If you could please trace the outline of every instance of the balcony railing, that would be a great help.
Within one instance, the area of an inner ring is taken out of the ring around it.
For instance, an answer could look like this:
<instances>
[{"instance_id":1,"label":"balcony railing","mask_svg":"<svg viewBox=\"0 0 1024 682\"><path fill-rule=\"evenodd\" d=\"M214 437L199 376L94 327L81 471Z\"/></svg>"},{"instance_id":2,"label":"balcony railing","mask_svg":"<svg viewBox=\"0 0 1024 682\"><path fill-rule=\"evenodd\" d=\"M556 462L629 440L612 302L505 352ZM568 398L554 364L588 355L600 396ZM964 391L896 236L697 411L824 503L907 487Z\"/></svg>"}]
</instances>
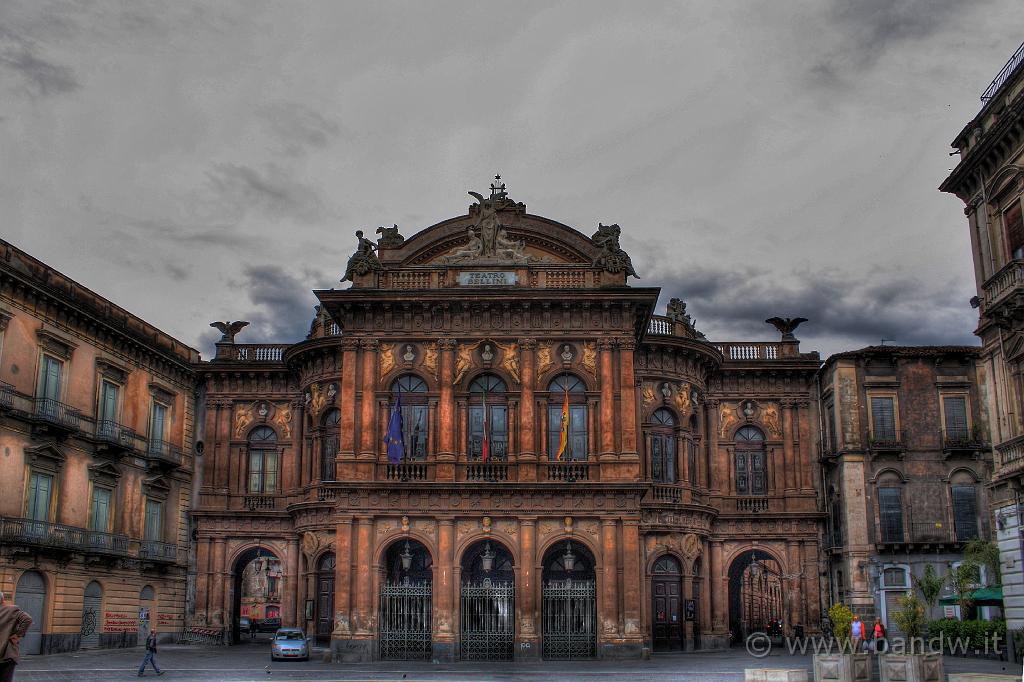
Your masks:
<instances>
[{"instance_id":1,"label":"balcony railing","mask_svg":"<svg viewBox=\"0 0 1024 682\"><path fill-rule=\"evenodd\" d=\"M86 540L86 549L93 552L118 556L128 556L129 552L129 540L127 536L119 535L96 531L87 531Z\"/></svg>"},{"instance_id":2,"label":"balcony railing","mask_svg":"<svg viewBox=\"0 0 1024 682\"><path fill-rule=\"evenodd\" d=\"M1012 260L982 284L982 312L987 313L1004 301L1015 291L1024 286L1024 260Z\"/></svg>"},{"instance_id":3,"label":"balcony railing","mask_svg":"<svg viewBox=\"0 0 1024 682\"><path fill-rule=\"evenodd\" d=\"M760 513L767 512L769 508L769 501L767 497L741 497L735 499L735 508L738 513Z\"/></svg>"},{"instance_id":4,"label":"balcony railing","mask_svg":"<svg viewBox=\"0 0 1024 682\"><path fill-rule=\"evenodd\" d=\"M336 491L332 488L321 486L317 488L317 500L321 502L332 501L336 499Z\"/></svg>"},{"instance_id":5,"label":"balcony railing","mask_svg":"<svg viewBox=\"0 0 1024 682\"><path fill-rule=\"evenodd\" d=\"M176 544L157 541L148 540L141 543L139 553L139 558L149 561L169 563L175 563L178 559L178 548Z\"/></svg>"},{"instance_id":6,"label":"balcony railing","mask_svg":"<svg viewBox=\"0 0 1024 682\"><path fill-rule=\"evenodd\" d=\"M96 440L109 446L125 451L134 449L137 435L134 431L112 420L99 420L96 424Z\"/></svg>"},{"instance_id":7,"label":"balcony railing","mask_svg":"<svg viewBox=\"0 0 1024 682\"><path fill-rule=\"evenodd\" d=\"M281 362L284 351L290 346L287 344L237 344L230 346L218 347L218 360L229 360L258 363L265 362Z\"/></svg>"},{"instance_id":8,"label":"balcony railing","mask_svg":"<svg viewBox=\"0 0 1024 682\"><path fill-rule=\"evenodd\" d=\"M589 479L589 465L585 462L549 462L546 466L546 481L568 482L585 481Z\"/></svg>"},{"instance_id":9,"label":"balcony railing","mask_svg":"<svg viewBox=\"0 0 1024 682\"><path fill-rule=\"evenodd\" d=\"M905 450L905 443L904 432L901 430L878 430L874 431L869 431L867 439L869 450L876 452L897 452Z\"/></svg>"},{"instance_id":10,"label":"balcony railing","mask_svg":"<svg viewBox=\"0 0 1024 682\"><path fill-rule=\"evenodd\" d=\"M0 382L0 410L11 410L14 406L15 389L12 385L5 382Z\"/></svg>"},{"instance_id":11,"label":"balcony railing","mask_svg":"<svg viewBox=\"0 0 1024 682\"><path fill-rule=\"evenodd\" d=\"M77 431L80 426L80 413L78 409L50 398L35 398L33 402L33 418L37 421L69 431Z\"/></svg>"},{"instance_id":12,"label":"balcony railing","mask_svg":"<svg viewBox=\"0 0 1024 682\"><path fill-rule=\"evenodd\" d=\"M996 449L999 453L999 459L1000 467L997 473L1001 476L1014 475L1024 470L1024 436L1019 436L996 445Z\"/></svg>"},{"instance_id":13,"label":"balcony railing","mask_svg":"<svg viewBox=\"0 0 1024 682\"><path fill-rule=\"evenodd\" d=\"M275 509L275 497L268 495L251 495L244 497L243 503L245 507L252 511L264 509Z\"/></svg>"},{"instance_id":14,"label":"balcony railing","mask_svg":"<svg viewBox=\"0 0 1024 682\"><path fill-rule=\"evenodd\" d=\"M397 464L386 464L385 475L386 480L395 481L424 481L428 480L428 465L424 462L404 462Z\"/></svg>"},{"instance_id":15,"label":"balcony railing","mask_svg":"<svg viewBox=\"0 0 1024 682\"><path fill-rule=\"evenodd\" d=\"M463 466L465 481L502 482L508 481L510 468L508 463L503 461L490 461L486 463L480 462L470 462Z\"/></svg>"},{"instance_id":16,"label":"balcony railing","mask_svg":"<svg viewBox=\"0 0 1024 682\"><path fill-rule=\"evenodd\" d=\"M146 455L149 459L180 466L182 461L182 453L179 447L167 441L159 439L150 439L146 449Z\"/></svg>"},{"instance_id":17,"label":"balcony railing","mask_svg":"<svg viewBox=\"0 0 1024 682\"><path fill-rule=\"evenodd\" d=\"M725 343L715 344L716 348L721 352L727 361L772 360L780 359L780 344L771 342L749 342L747 343Z\"/></svg>"},{"instance_id":18,"label":"balcony railing","mask_svg":"<svg viewBox=\"0 0 1024 682\"><path fill-rule=\"evenodd\" d=\"M656 503L679 504L683 501L682 489L678 486L666 484L654 484L651 489L651 501Z\"/></svg>"},{"instance_id":19,"label":"balcony railing","mask_svg":"<svg viewBox=\"0 0 1024 682\"><path fill-rule=\"evenodd\" d=\"M953 527L942 521L909 522L899 517L881 517L877 544L890 545L947 545L966 542L969 538L977 535L976 528L972 535L970 528L962 528L958 536Z\"/></svg>"},{"instance_id":20,"label":"balcony railing","mask_svg":"<svg viewBox=\"0 0 1024 682\"><path fill-rule=\"evenodd\" d=\"M959 452L978 452L987 447L979 436L971 433L967 428L962 429L944 429L941 434L942 438L944 452L948 454Z\"/></svg>"},{"instance_id":21,"label":"balcony railing","mask_svg":"<svg viewBox=\"0 0 1024 682\"><path fill-rule=\"evenodd\" d=\"M1022 43L986 89L983 93L980 98L982 102L986 102L990 101L1018 67L1024 62L1024 43Z\"/></svg>"}]
</instances>

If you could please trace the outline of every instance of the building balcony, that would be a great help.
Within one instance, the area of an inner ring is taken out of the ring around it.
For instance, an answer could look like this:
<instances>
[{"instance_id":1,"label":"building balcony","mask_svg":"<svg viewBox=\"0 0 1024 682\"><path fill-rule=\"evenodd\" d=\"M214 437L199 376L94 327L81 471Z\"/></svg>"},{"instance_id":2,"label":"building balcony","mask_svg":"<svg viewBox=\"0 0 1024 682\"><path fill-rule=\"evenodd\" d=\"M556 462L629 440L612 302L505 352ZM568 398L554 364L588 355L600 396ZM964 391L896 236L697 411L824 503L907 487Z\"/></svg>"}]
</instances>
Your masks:
<instances>
[{"instance_id":1,"label":"building balcony","mask_svg":"<svg viewBox=\"0 0 1024 682\"><path fill-rule=\"evenodd\" d=\"M1006 317L1012 310L1021 308L1024 303L1021 295L1024 291L1024 260L1012 260L982 284L981 309L982 314L987 317Z\"/></svg>"},{"instance_id":2,"label":"building balcony","mask_svg":"<svg viewBox=\"0 0 1024 682\"><path fill-rule=\"evenodd\" d=\"M251 511L262 510L271 510L275 509L275 497L271 495L246 495L243 500L243 506Z\"/></svg>"},{"instance_id":3,"label":"building balcony","mask_svg":"<svg viewBox=\"0 0 1024 682\"><path fill-rule=\"evenodd\" d=\"M30 419L36 424L44 428L66 434L77 432L80 428L80 413L78 409L50 398L34 398L33 407Z\"/></svg>"},{"instance_id":4,"label":"building balcony","mask_svg":"<svg viewBox=\"0 0 1024 682\"><path fill-rule=\"evenodd\" d=\"M887 453L892 454L902 455L906 449L906 442L903 430L883 430L881 431L869 431L867 437L868 449L873 456Z\"/></svg>"},{"instance_id":5,"label":"building balcony","mask_svg":"<svg viewBox=\"0 0 1024 682\"><path fill-rule=\"evenodd\" d=\"M957 533L952 526L943 521L888 523L884 519L877 532L875 544L880 551L914 548L918 549L929 548L954 548L977 536L977 527L972 534L968 528Z\"/></svg>"},{"instance_id":6,"label":"building balcony","mask_svg":"<svg viewBox=\"0 0 1024 682\"><path fill-rule=\"evenodd\" d=\"M759 514L769 511L769 501L768 497L760 496L753 496L749 497L743 497L733 498L735 504L734 509L735 513L752 514Z\"/></svg>"},{"instance_id":7,"label":"building balcony","mask_svg":"<svg viewBox=\"0 0 1024 682\"><path fill-rule=\"evenodd\" d=\"M425 461L409 461L396 464L390 464L384 465L383 476L384 480L401 482L433 480L433 466Z\"/></svg>"},{"instance_id":8,"label":"building balcony","mask_svg":"<svg viewBox=\"0 0 1024 682\"><path fill-rule=\"evenodd\" d=\"M182 452L179 447L167 441L159 439L149 439L146 449L146 458L156 463L174 466L181 466L182 460Z\"/></svg>"},{"instance_id":9,"label":"building balcony","mask_svg":"<svg viewBox=\"0 0 1024 682\"><path fill-rule=\"evenodd\" d=\"M135 449L138 436L134 431L112 420L100 420L96 423L95 438L98 450L116 454L130 452Z\"/></svg>"},{"instance_id":10,"label":"building balcony","mask_svg":"<svg viewBox=\"0 0 1024 682\"><path fill-rule=\"evenodd\" d=\"M516 471L514 466L503 460L490 459L487 463L480 461L470 462L460 466L461 474L460 480L490 482L506 482L510 480L516 480Z\"/></svg>"},{"instance_id":11,"label":"building balcony","mask_svg":"<svg viewBox=\"0 0 1024 682\"><path fill-rule=\"evenodd\" d=\"M5 382L0 382L0 412L9 411L14 409L15 390L13 386Z\"/></svg>"},{"instance_id":12,"label":"building balcony","mask_svg":"<svg viewBox=\"0 0 1024 682\"><path fill-rule=\"evenodd\" d=\"M1019 436L994 446L998 453L999 467L996 472L997 477L1005 477L1016 476L1024 473L1024 436Z\"/></svg>"},{"instance_id":13,"label":"building balcony","mask_svg":"<svg viewBox=\"0 0 1024 682\"><path fill-rule=\"evenodd\" d=\"M149 540L141 543L139 550L139 559L152 562L165 563L177 563L179 556L178 548L176 544Z\"/></svg>"},{"instance_id":14,"label":"building balcony","mask_svg":"<svg viewBox=\"0 0 1024 682\"><path fill-rule=\"evenodd\" d=\"M23 518L0 518L0 543L7 545L20 545L75 553L120 556L129 556L129 540L127 536L87 530L83 528Z\"/></svg>"},{"instance_id":15,"label":"building balcony","mask_svg":"<svg viewBox=\"0 0 1024 682\"><path fill-rule=\"evenodd\" d=\"M549 462L541 468L545 476L545 481L552 482L561 482L570 483L578 481L586 481L590 479L589 465L586 461Z\"/></svg>"},{"instance_id":16,"label":"building balcony","mask_svg":"<svg viewBox=\"0 0 1024 682\"><path fill-rule=\"evenodd\" d=\"M129 539L127 536L95 531L86 531L86 552L106 555L127 557L129 554Z\"/></svg>"},{"instance_id":17,"label":"building balcony","mask_svg":"<svg viewBox=\"0 0 1024 682\"><path fill-rule=\"evenodd\" d=\"M973 434L966 429L944 429L941 434L943 446L943 451L946 456L967 455L979 457L981 452L988 449L988 444L983 441L978 434Z\"/></svg>"}]
</instances>

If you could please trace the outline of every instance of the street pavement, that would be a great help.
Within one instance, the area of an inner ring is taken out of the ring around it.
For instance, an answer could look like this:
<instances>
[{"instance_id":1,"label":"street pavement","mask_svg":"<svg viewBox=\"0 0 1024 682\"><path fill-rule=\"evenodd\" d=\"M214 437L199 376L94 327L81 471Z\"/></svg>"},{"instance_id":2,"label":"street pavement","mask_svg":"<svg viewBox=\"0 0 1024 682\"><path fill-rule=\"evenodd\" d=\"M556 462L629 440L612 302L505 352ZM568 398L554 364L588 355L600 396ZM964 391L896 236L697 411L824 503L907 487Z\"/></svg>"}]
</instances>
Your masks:
<instances>
[{"instance_id":1,"label":"street pavement","mask_svg":"<svg viewBox=\"0 0 1024 682\"><path fill-rule=\"evenodd\" d=\"M259 641L231 647L184 645L162 645L157 656L158 664L166 673L159 679L186 682L231 682L289 680L317 680L321 682L496 682L554 680L570 682L609 682L622 679L650 682L696 681L731 682L743 680L745 668L811 668L811 656L770 655L764 658L753 658L742 649L685 654L660 654L643 661L590 661L523 663L497 663L469 662L443 665L424 662L386 662L367 664L334 664L323 661L324 650L315 651L311 661L269 662L269 642ZM144 655L143 648L91 651L24 658L15 675L16 682L51 680L58 681L135 680L137 668ZM984 672L1021 675L1021 666L998 661L946 657L946 672ZM155 673L149 667L145 678L156 678Z\"/></svg>"}]
</instances>

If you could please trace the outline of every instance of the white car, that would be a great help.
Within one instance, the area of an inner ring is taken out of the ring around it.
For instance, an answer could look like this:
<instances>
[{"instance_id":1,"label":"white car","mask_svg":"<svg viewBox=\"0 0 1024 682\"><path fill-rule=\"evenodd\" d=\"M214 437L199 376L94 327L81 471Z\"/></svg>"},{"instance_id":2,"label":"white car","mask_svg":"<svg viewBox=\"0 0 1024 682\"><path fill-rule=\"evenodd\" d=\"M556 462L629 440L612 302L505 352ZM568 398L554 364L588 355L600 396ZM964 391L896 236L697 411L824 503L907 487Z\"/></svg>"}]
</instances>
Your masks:
<instances>
[{"instance_id":1,"label":"white car","mask_svg":"<svg viewBox=\"0 0 1024 682\"><path fill-rule=\"evenodd\" d=\"M288 659L299 660L309 660L310 651L309 642L303 630L296 628L281 628L276 631L271 642L271 660L275 661Z\"/></svg>"}]
</instances>

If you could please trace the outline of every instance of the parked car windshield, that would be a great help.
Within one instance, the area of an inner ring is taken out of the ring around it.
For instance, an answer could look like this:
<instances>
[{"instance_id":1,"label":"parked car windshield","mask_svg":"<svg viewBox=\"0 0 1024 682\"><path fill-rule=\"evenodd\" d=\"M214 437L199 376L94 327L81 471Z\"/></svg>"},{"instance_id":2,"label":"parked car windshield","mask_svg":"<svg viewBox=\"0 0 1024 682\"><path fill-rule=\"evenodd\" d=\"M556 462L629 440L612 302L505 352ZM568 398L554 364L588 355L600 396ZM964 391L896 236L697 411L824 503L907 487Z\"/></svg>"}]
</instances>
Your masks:
<instances>
[{"instance_id":1,"label":"parked car windshield","mask_svg":"<svg viewBox=\"0 0 1024 682\"><path fill-rule=\"evenodd\" d=\"M291 631L293 632L279 632L276 637L277 639L286 640L300 640L304 639L303 633L299 632Z\"/></svg>"}]
</instances>

